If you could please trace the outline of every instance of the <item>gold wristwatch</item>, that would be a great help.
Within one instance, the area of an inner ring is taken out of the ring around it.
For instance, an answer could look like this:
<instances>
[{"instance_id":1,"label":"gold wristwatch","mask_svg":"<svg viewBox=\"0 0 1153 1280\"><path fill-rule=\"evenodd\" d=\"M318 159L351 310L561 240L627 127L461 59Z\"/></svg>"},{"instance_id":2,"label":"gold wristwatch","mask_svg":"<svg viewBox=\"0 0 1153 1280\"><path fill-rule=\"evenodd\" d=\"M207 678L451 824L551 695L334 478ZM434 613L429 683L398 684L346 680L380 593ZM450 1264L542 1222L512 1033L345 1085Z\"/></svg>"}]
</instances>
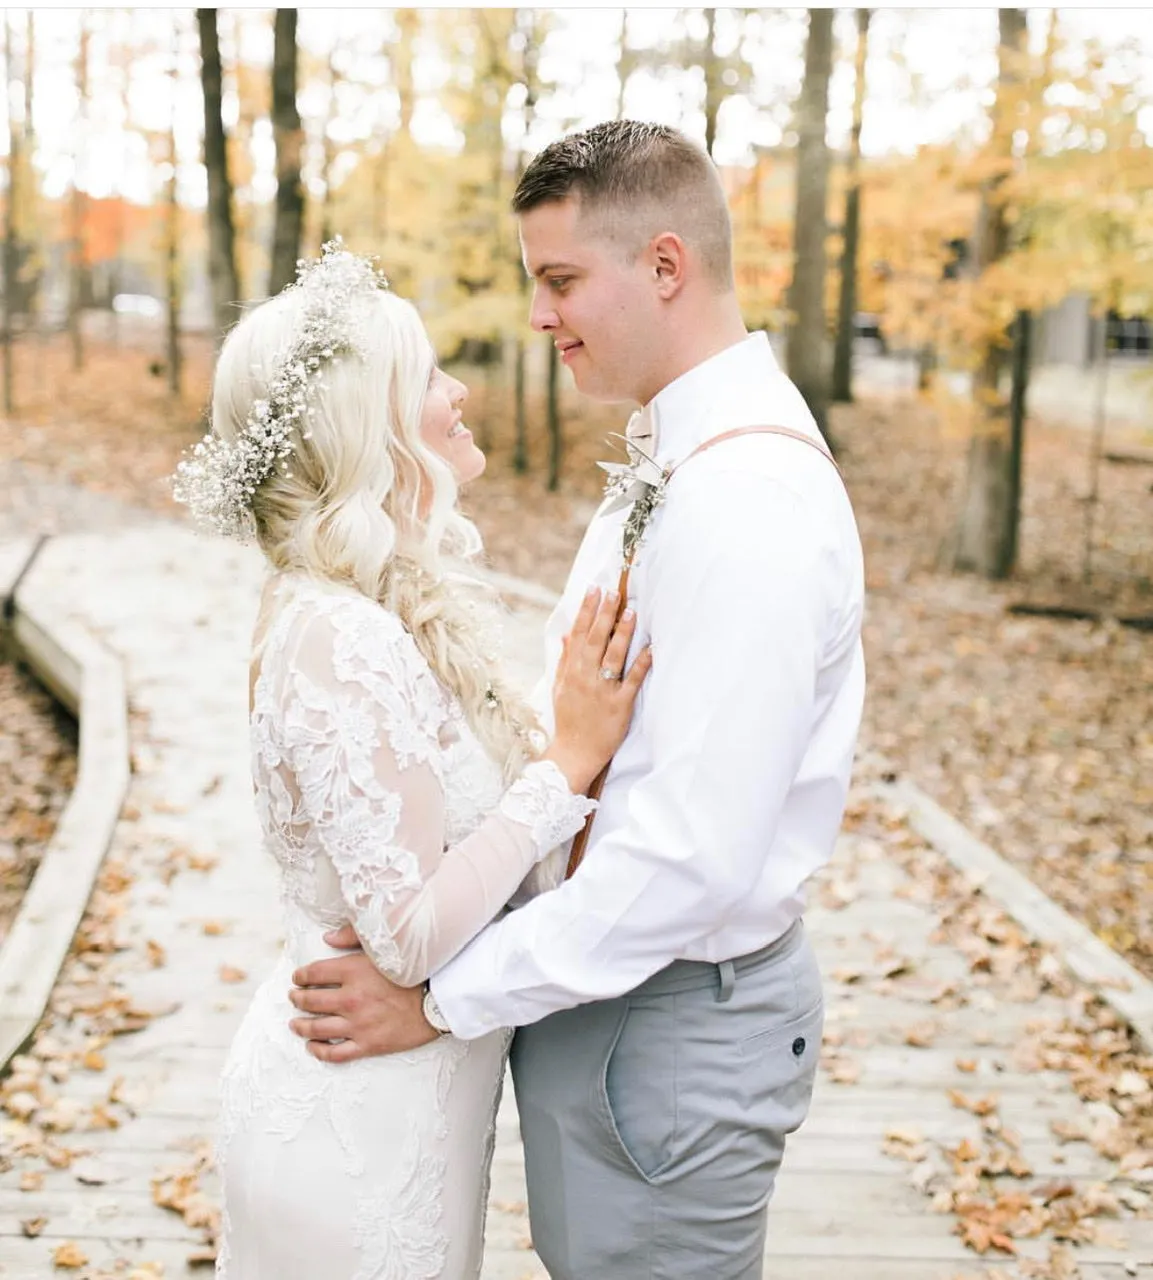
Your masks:
<instances>
[{"instance_id":1,"label":"gold wristwatch","mask_svg":"<svg viewBox=\"0 0 1153 1280\"><path fill-rule=\"evenodd\" d=\"M431 990L430 984L426 982L422 1008L425 1019L438 1034L443 1036L450 1033L451 1029L440 1009Z\"/></svg>"}]
</instances>

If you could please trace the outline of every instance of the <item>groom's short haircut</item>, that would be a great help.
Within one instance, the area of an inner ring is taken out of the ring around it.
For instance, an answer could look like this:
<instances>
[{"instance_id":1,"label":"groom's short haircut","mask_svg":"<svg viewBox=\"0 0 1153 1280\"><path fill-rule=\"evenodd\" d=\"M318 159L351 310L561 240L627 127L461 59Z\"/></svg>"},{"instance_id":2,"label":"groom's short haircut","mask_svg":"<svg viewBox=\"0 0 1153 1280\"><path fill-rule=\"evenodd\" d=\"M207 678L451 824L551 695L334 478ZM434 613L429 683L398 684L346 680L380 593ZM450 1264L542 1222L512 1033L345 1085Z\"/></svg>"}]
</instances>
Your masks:
<instances>
[{"instance_id":1,"label":"groom's short haircut","mask_svg":"<svg viewBox=\"0 0 1153 1280\"><path fill-rule=\"evenodd\" d=\"M513 213L520 215L543 204L578 197L582 222L591 222L590 230L613 241L633 258L655 234L674 232L697 254L718 291L733 289L731 221L716 167L706 153L676 129L658 124L626 120L603 123L550 144L531 161L520 180L512 200Z\"/></svg>"}]
</instances>

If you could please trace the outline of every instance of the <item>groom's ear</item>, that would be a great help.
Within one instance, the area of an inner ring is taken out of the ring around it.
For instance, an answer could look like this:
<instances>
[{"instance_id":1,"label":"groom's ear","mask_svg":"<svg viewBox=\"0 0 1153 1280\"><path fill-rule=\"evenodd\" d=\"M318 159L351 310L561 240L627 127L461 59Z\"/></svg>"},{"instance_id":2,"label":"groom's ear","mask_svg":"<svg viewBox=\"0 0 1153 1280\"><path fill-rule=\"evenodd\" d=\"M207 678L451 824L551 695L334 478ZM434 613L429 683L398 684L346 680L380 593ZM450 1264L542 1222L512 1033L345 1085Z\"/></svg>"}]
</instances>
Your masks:
<instances>
[{"instance_id":1,"label":"groom's ear","mask_svg":"<svg viewBox=\"0 0 1153 1280\"><path fill-rule=\"evenodd\" d=\"M677 295L684 286L686 278L687 255L684 243L675 233L667 232L654 237L649 246L647 257L656 282L659 296L666 300L670 300Z\"/></svg>"}]
</instances>

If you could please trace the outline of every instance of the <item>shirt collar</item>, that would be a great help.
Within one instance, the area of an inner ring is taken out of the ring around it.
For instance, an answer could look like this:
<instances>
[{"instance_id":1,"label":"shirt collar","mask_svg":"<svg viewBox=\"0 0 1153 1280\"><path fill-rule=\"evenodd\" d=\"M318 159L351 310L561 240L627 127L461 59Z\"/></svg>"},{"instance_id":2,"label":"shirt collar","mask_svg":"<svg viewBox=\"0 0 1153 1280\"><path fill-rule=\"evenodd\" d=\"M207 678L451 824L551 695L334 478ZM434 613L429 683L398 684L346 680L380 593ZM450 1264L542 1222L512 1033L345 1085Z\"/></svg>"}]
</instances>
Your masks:
<instances>
[{"instance_id":1,"label":"shirt collar","mask_svg":"<svg viewBox=\"0 0 1153 1280\"><path fill-rule=\"evenodd\" d=\"M779 368L765 332L759 330L703 361L664 387L650 402L656 429L656 456L663 462L680 460L705 439L728 427L750 424L734 420L734 411L755 403L755 399L741 393L763 388L766 375L779 375Z\"/></svg>"}]
</instances>

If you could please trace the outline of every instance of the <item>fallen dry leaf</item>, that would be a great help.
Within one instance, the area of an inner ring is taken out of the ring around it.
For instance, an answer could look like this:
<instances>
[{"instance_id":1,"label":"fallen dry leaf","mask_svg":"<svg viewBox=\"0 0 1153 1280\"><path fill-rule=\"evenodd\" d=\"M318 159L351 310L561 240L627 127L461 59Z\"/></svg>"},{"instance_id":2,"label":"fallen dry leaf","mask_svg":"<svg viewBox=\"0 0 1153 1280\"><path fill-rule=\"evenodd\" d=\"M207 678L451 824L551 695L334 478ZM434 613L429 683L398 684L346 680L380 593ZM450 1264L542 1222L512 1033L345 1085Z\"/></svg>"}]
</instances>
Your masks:
<instances>
[{"instance_id":1,"label":"fallen dry leaf","mask_svg":"<svg viewBox=\"0 0 1153 1280\"><path fill-rule=\"evenodd\" d=\"M858 1060L844 1058L835 1058L823 1064L825 1070L829 1078L833 1083L846 1085L858 1083L861 1075L861 1066Z\"/></svg>"},{"instance_id":2,"label":"fallen dry leaf","mask_svg":"<svg viewBox=\"0 0 1153 1280\"><path fill-rule=\"evenodd\" d=\"M926 1021L909 1026L905 1030L903 1038L905 1044L911 1047L925 1048L931 1047L940 1031L940 1026L936 1022Z\"/></svg>"},{"instance_id":3,"label":"fallen dry leaf","mask_svg":"<svg viewBox=\"0 0 1153 1280\"><path fill-rule=\"evenodd\" d=\"M75 1242L68 1241L62 1244L53 1251L53 1264L56 1269L78 1269L88 1265L89 1259Z\"/></svg>"}]
</instances>

